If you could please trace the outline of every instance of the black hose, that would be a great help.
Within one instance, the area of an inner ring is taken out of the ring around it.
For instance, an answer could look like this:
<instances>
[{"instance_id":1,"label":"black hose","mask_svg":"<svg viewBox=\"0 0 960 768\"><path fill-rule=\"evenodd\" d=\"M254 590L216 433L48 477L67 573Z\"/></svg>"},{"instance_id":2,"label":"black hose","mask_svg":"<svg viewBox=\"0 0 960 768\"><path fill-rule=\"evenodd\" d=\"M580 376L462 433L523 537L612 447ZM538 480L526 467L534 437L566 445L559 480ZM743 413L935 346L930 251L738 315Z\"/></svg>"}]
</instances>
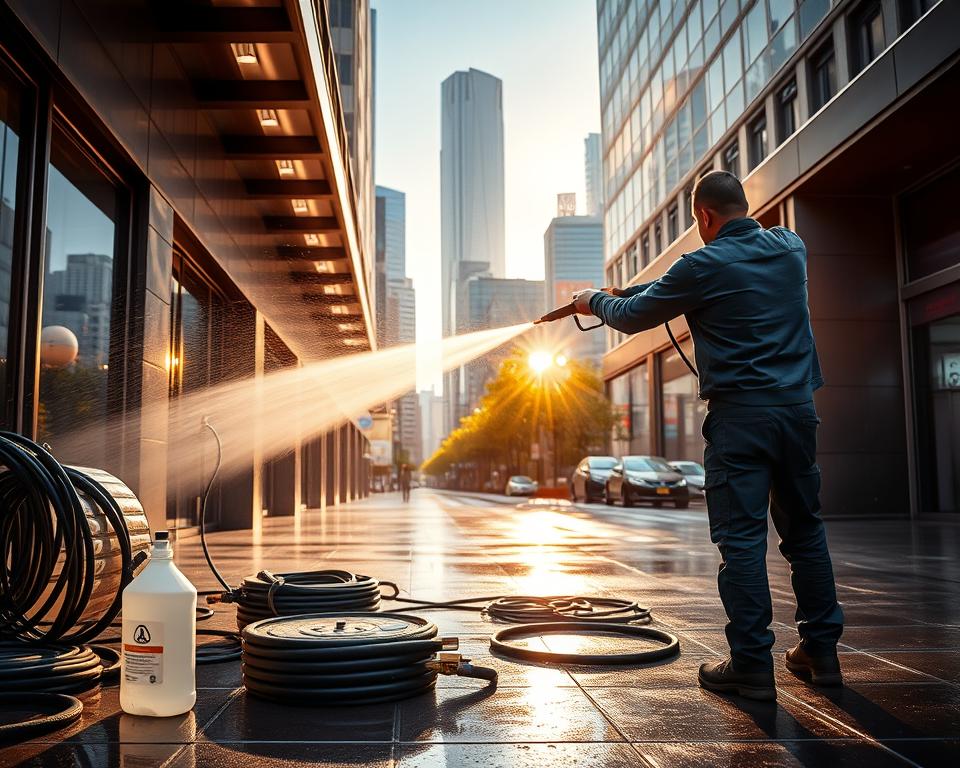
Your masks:
<instances>
[{"instance_id":1,"label":"black hose","mask_svg":"<svg viewBox=\"0 0 960 768\"><path fill-rule=\"evenodd\" d=\"M380 582L370 577L339 570L326 570L272 574L265 570L254 576L246 576L238 588L227 593L223 600L238 603L237 624L241 629L249 623L272 617L344 611L377 611L380 606Z\"/></svg>"},{"instance_id":2,"label":"black hose","mask_svg":"<svg viewBox=\"0 0 960 768\"><path fill-rule=\"evenodd\" d=\"M39 693L0 693L0 711L8 717L12 716L17 718L16 722L0 724L0 743L17 742L36 737L63 728L79 719L83 710L82 702L75 697L63 694Z\"/></svg>"},{"instance_id":3,"label":"black hose","mask_svg":"<svg viewBox=\"0 0 960 768\"><path fill-rule=\"evenodd\" d=\"M680 357L695 378L699 379L699 375L697 370L688 358L676 339L668 322L665 322L664 324L669 338L673 346L678 353Z\"/></svg>"},{"instance_id":4,"label":"black hose","mask_svg":"<svg viewBox=\"0 0 960 768\"><path fill-rule=\"evenodd\" d=\"M444 653L445 648L456 648L457 640L439 638L437 627L427 620L403 614L343 612L339 613L273 618L250 624L243 631L243 684L253 695L283 703L338 706L402 700L430 690L435 686L437 673L473 677L496 684L497 674L493 669L474 666L457 654Z\"/></svg>"},{"instance_id":5,"label":"black hose","mask_svg":"<svg viewBox=\"0 0 960 768\"><path fill-rule=\"evenodd\" d=\"M97 637L120 611L123 588L131 581L135 567L130 538L121 508L102 485L84 473L61 465L45 448L15 433L0 432L0 603L0 636L30 641L79 644ZM109 604L95 619L86 616L95 585L96 563L94 540L81 494L107 519L117 538L121 575Z\"/></svg>"},{"instance_id":6,"label":"black hose","mask_svg":"<svg viewBox=\"0 0 960 768\"><path fill-rule=\"evenodd\" d=\"M647 623L651 622L650 609L628 600L595 596L533 596L511 595L490 596L440 602L424 601L395 595L384 595L384 600L403 603L415 610L441 609L478 611L496 620L514 623L555 622L566 621L601 623ZM396 587L391 582L383 584Z\"/></svg>"},{"instance_id":7,"label":"black hose","mask_svg":"<svg viewBox=\"0 0 960 768\"><path fill-rule=\"evenodd\" d=\"M96 651L87 646L59 645L31 645L15 642L0 642L0 688L6 693L20 692L45 693L82 693L100 685L103 671L103 661Z\"/></svg>"},{"instance_id":8,"label":"black hose","mask_svg":"<svg viewBox=\"0 0 960 768\"><path fill-rule=\"evenodd\" d=\"M679 653L679 641L677 637L667 632L649 627L626 624L604 624L598 625L594 622L552 622L540 624L531 624L501 629L490 638L490 648L493 652L512 659L531 662L582 665L626 665L645 664L671 657ZM509 644L508 640L552 634L568 635L572 634L613 635L652 640L664 645L645 651L609 654L565 653L538 650Z\"/></svg>"}]
</instances>

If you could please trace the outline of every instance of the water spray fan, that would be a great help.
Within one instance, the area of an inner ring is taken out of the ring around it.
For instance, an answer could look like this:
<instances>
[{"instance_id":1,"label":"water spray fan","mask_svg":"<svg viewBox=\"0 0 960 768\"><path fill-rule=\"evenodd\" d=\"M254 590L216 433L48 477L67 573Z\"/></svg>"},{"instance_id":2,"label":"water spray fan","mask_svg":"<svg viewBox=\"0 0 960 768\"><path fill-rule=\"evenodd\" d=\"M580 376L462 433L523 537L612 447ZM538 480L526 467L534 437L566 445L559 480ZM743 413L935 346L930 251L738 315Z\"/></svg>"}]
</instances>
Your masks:
<instances>
[{"instance_id":1,"label":"water spray fan","mask_svg":"<svg viewBox=\"0 0 960 768\"><path fill-rule=\"evenodd\" d=\"M582 324L576 309L574 301L566 305L555 309L545 314L535 321L533 325L556 321L569 316L573 316L576 324L579 329L584 332L598 328L606 324L601 318L598 323L591 326L584 327Z\"/></svg>"}]
</instances>

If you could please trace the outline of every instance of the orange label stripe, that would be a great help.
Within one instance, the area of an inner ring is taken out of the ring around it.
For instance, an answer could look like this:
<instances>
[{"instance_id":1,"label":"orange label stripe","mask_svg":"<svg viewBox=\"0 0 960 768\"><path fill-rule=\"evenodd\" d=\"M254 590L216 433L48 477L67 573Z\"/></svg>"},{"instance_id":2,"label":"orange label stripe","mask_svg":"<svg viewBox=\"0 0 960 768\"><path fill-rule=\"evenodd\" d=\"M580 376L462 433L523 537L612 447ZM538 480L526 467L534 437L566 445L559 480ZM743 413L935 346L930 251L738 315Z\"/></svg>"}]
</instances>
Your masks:
<instances>
[{"instance_id":1,"label":"orange label stripe","mask_svg":"<svg viewBox=\"0 0 960 768\"><path fill-rule=\"evenodd\" d=\"M158 654L163 654L163 646L145 646L125 644L123 647L125 651Z\"/></svg>"}]
</instances>

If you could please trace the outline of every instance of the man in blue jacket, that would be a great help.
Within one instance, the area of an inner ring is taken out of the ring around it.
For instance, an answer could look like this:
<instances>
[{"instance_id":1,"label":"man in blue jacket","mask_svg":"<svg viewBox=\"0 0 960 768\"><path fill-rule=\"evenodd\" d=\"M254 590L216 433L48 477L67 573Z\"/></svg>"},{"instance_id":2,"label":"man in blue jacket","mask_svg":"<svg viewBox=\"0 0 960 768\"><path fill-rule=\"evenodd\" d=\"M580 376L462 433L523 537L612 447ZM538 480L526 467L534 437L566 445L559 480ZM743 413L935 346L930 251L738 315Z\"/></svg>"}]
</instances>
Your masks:
<instances>
[{"instance_id":1,"label":"man in blue jacket","mask_svg":"<svg viewBox=\"0 0 960 768\"><path fill-rule=\"evenodd\" d=\"M820 471L816 461L816 432L819 421L812 397L823 383L808 311L805 244L794 232L781 227L766 229L747 215L748 205L742 186L733 174L717 170L702 177L693 192L693 212L705 247L680 257L658 281L623 289L581 291L574 297L578 313L595 315L620 332L637 334L684 313L694 341L701 398L710 402L702 430L705 441L706 492L711 538L722 554L718 577L719 592L727 615L726 635L731 651L730 659L701 665L698 680L704 688L764 700L776 699L772 654L771 603L765 563L769 510L781 540L779 549L790 564L800 643L786 653L787 668L815 684L836 685L842 681L836 646L844 626L819 506Z\"/></svg>"}]
</instances>

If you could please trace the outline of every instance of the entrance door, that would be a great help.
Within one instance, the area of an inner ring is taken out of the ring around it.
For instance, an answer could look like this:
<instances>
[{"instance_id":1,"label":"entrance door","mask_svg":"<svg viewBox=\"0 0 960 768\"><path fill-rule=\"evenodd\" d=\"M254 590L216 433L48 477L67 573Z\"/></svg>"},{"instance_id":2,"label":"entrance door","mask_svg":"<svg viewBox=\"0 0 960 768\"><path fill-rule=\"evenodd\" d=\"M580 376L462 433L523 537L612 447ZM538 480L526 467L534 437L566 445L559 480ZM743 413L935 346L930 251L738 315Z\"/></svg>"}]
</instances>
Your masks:
<instances>
[{"instance_id":1,"label":"entrance door","mask_svg":"<svg viewBox=\"0 0 960 768\"><path fill-rule=\"evenodd\" d=\"M924 512L960 513L960 315L954 315L930 323L918 329L917 350L919 354L917 375L926 378L918 394L921 399L919 411L924 412L921 424L921 443L920 460L921 496Z\"/></svg>"}]
</instances>

